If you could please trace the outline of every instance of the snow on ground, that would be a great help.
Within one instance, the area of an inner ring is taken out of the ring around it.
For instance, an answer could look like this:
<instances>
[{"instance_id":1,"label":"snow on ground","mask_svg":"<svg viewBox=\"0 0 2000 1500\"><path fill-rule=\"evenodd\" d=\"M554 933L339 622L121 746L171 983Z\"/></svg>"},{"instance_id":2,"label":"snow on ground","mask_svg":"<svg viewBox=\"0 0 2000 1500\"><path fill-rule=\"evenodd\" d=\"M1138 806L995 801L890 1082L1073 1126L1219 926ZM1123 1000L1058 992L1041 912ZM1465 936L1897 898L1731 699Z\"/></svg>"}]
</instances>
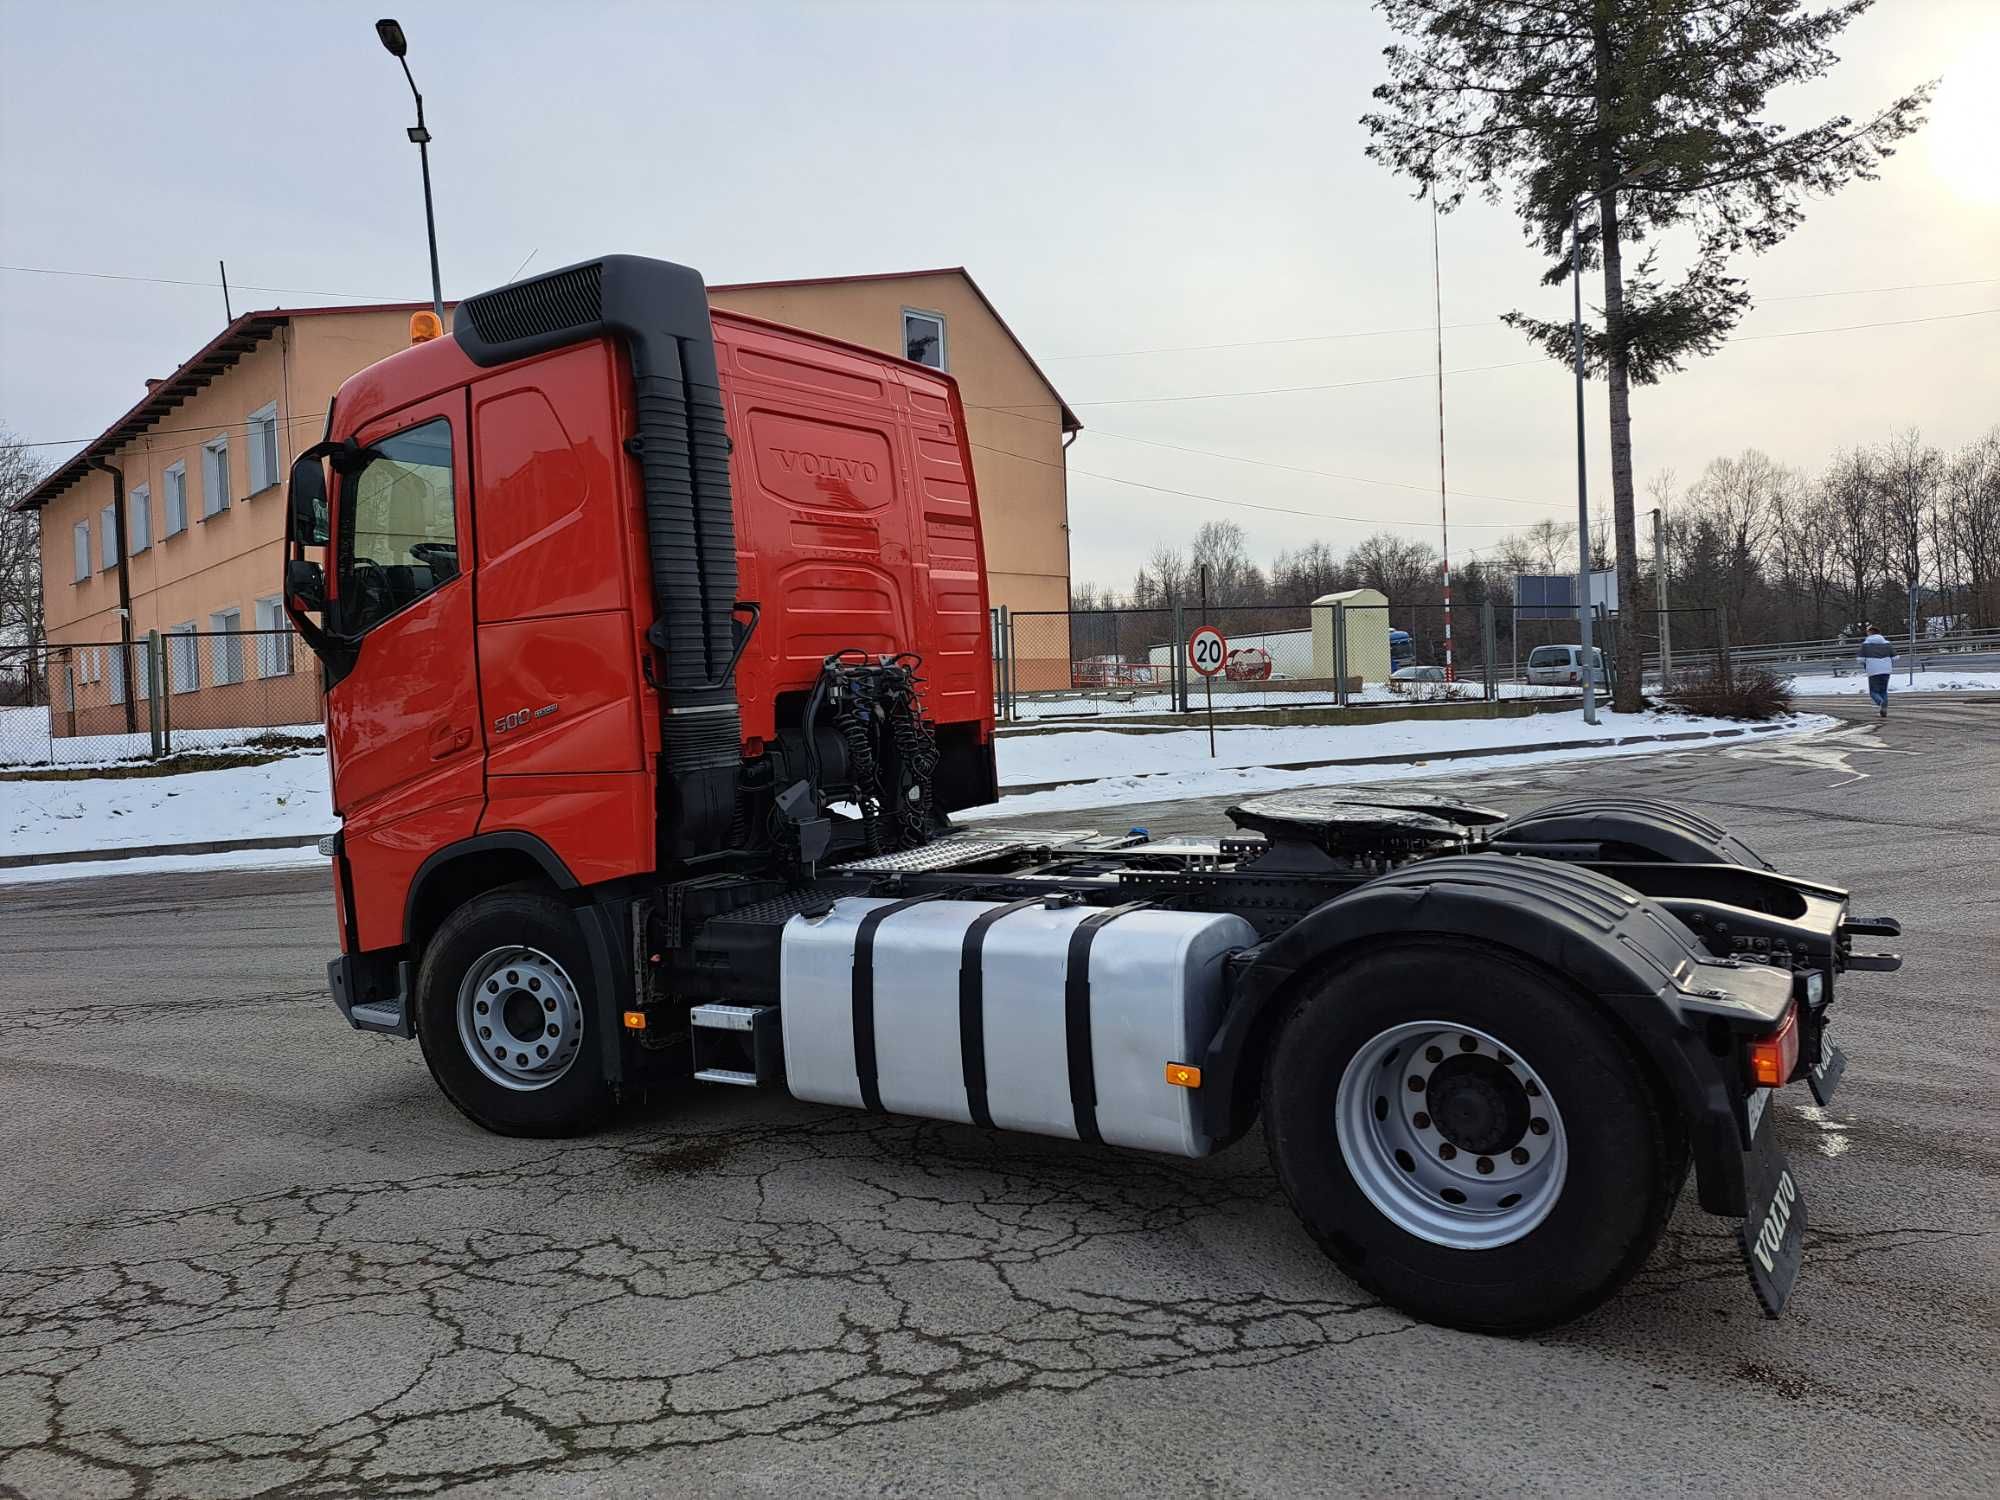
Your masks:
<instances>
[{"instance_id":1,"label":"snow on ground","mask_svg":"<svg viewBox=\"0 0 2000 1500\"><path fill-rule=\"evenodd\" d=\"M1959 691L2000 691L2000 672L1959 672L1940 669L1916 672L1913 683L1907 671L1893 673L1890 690L1892 699L1896 694ZM1830 675L1799 676L1792 678L1790 691L1794 697L1833 696L1858 696L1867 694L1868 684L1866 677L1857 673L1835 677Z\"/></svg>"},{"instance_id":2,"label":"snow on ground","mask_svg":"<svg viewBox=\"0 0 2000 1500\"><path fill-rule=\"evenodd\" d=\"M1022 721L1113 717L1130 714L1166 714L1174 711L1172 696L1167 688L1126 687L1052 695L1026 695L1015 698L1015 716ZM1287 707L1330 707L1334 697L1328 689L1306 690L1234 683L1216 684L1214 707L1217 714ZM1400 692L1383 683L1372 683L1349 695L1349 702L1418 704L1443 700L1442 684L1413 684ZM1575 687L1535 685L1510 681L1497 684L1501 699L1581 697ZM1476 701L1483 695L1479 684L1470 681L1453 685L1452 701ZM1204 687L1196 681L1189 690L1197 712L1205 711Z\"/></svg>"},{"instance_id":3,"label":"snow on ground","mask_svg":"<svg viewBox=\"0 0 2000 1500\"><path fill-rule=\"evenodd\" d=\"M1664 713L1620 715L1602 709L1596 729L1569 715L1539 715L1529 719L1417 722L1307 729L1217 729L1217 759L1208 759L1206 732L1180 731L1154 737L1091 731L1014 738L1002 741L1002 787L1060 780L1068 775L1099 776L1097 780L1047 791L1005 795L1000 803L955 815L964 821L1070 810L1430 776L1455 768L1478 770L1620 755L1683 750L1702 741L1649 741L1621 747L1617 740L1626 736L1747 729L1741 722ZM1598 744L1570 749L1537 749L1464 761L1429 759L1444 750L1530 745L1593 739ZM1389 764L1331 766L1291 771L1273 769L1273 764L1401 752L1410 758ZM1839 720L1805 713L1756 738L1812 733L1836 726ZM1118 765L1122 774L1103 778L1104 767ZM1019 750L1038 746L1032 759L1019 758ZM1281 736L1258 744L1251 736Z\"/></svg>"},{"instance_id":4,"label":"snow on ground","mask_svg":"<svg viewBox=\"0 0 2000 1500\"><path fill-rule=\"evenodd\" d=\"M329 862L311 842L295 848L238 851L201 855L184 855L79 861L0 869L0 886L91 878L100 876L194 872L250 868L328 868Z\"/></svg>"},{"instance_id":5,"label":"snow on ground","mask_svg":"<svg viewBox=\"0 0 2000 1500\"><path fill-rule=\"evenodd\" d=\"M298 834L302 841L314 840L335 828L324 752L312 751L252 766L155 776L83 778L68 780L0 780L0 855L71 851Z\"/></svg>"},{"instance_id":6,"label":"snow on ground","mask_svg":"<svg viewBox=\"0 0 2000 1500\"><path fill-rule=\"evenodd\" d=\"M148 732L71 736L50 736L48 709L41 707L0 708L0 768L53 764L70 767L108 766L146 758L152 753ZM265 737L312 741L324 733L320 723L265 728L183 729L174 733L175 752L222 749Z\"/></svg>"},{"instance_id":7,"label":"snow on ground","mask_svg":"<svg viewBox=\"0 0 2000 1500\"><path fill-rule=\"evenodd\" d=\"M1573 750L1536 749L1475 762L1483 767L1684 747L1677 740L1618 747L1620 737L1743 728L1732 721L1659 713L1623 716L1604 710L1595 730L1570 713L1497 720L1413 720L1369 725L1218 728L1213 761L1205 728L1134 734L1089 728L1005 737L998 746L1002 788L1075 779L1087 782L1048 792L1011 795L980 814L987 817L1423 775L1457 762L1431 760L1442 751L1543 745L1586 739L1596 744ZM0 781L0 854L63 852L296 834L303 846L334 828L324 751L311 750L254 766L156 776ZM81 877L87 874L317 862L311 849L165 857L168 862L95 861L0 871L0 883ZM1406 757L1395 764L1282 772L1274 764L1385 755ZM1823 716L1801 715L1786 723L1784 733L1812 732L1836 722Z\"/></svg>"}]
</instances>

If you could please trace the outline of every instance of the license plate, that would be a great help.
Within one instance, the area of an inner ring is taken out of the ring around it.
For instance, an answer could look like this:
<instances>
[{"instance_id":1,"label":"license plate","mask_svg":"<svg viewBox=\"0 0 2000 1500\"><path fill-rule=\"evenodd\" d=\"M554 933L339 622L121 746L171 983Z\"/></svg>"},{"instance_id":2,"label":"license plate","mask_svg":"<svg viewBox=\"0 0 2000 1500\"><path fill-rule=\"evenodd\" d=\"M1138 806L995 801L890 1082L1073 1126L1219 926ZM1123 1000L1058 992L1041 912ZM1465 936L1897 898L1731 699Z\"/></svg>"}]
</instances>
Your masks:
<instances>
[{"instance_id":1,"label":"license plate","mask_svg":"<svg viewBox=\"0 0 2000 1500\"><path fill-rule=\"evenodd\" d=\"M1767 1316L1774 1318L1781 1312L1799 1273L1807 1218L1802 1196L1787 1159L1776 1139L1774 1119L1770 1111L1754 1106L1755 1126L1745 1164L1746 1195L1750 1213L1739 1229L1739 1241L1755 1291Z\"/></svg>"},{"instance_id":2,"label":"license plate","mask_svg":"<svg viewBox=\"0 0 2000 1500\"><path fill-rule=\"evenodd\" d=\"M1830 1045L1823 1045L1821 1061L1811 1069L1808 1075L1809 1088L1818 1104L1823 1107L1829 1103L1847 1065L1847 1059L1839 1047Z\"/></svg>"}]
</instances>

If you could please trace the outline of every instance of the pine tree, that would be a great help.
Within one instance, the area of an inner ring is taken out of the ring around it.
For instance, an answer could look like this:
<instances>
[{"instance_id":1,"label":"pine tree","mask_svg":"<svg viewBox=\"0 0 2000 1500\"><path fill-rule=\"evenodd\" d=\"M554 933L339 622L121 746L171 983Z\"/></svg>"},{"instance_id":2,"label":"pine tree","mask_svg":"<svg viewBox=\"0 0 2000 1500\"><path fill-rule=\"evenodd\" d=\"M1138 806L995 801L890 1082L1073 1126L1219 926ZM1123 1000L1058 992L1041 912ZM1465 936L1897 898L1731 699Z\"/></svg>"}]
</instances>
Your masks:
<instances>
[{"instance_id":1,"label":"pine tree","mask_svg":"<svg viewBox=\"0 0 2000 1500\"><path fill-rule=\"evenodd\" d=\"M1532 243L1551 260L1543 283L1560 284L1570 273L1571 205L1595 206L1594 222L1580 221L1585 265L1602 271L1603 326L1585 329L1585 368L1607 380L1619 597L1617 708L1636 710L1640 694L1639 587L1630 424L1630 386L1650 384L1720 346L1752 303L1742 282L1727 272L1732 256L1774 247L1803 221L1805 200L1871 177L1896 143L1918 128L1933 85L1915 87L1861 123L1842 115L1796 130L1764 117L1773 90L1823 76L1837 60L1830 43L1874 0L1851 0L1818 10L1787 0L1376 0L1403 42L1385 49L1389 78L1373 92L1381 108L1364 116L1370 156L1410 179L1448 211L1474 191L1491 204L1509 200ZM1513 313L1504 318L1562 363L1572 359L1570 326ZM1670 284L1653 241L1673 228L1693 242L1686 271ZM1626 246L1640 253L1628 271Z\"/></svg>"}]
</instances>

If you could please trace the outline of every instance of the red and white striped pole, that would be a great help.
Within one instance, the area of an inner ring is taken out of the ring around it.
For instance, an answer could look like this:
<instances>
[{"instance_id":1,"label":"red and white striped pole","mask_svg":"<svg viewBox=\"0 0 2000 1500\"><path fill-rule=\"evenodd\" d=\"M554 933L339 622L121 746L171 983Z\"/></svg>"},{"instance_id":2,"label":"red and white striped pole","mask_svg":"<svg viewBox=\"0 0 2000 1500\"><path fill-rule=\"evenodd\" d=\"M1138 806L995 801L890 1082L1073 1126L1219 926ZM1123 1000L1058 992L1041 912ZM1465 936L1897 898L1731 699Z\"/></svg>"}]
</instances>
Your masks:
<instances>
[{"instance_id":1,"label":"red and white striped pole","mask_svg":"<svg viewBox=\"0 0 2000 1500\"><path fill-rule=\"evenodd\" d=\"M1446 682L1455 681L1452 632L1451 589L1448 537L1448 502L1446 486L1446 461L1441 299L1441 264L1439 250L1436 189L1434 183L1431 194L1433 210L1434 311L1436 320L1437 394L1438 414L1443 617L1443 664Z\"/></svg>"}]
</instances>

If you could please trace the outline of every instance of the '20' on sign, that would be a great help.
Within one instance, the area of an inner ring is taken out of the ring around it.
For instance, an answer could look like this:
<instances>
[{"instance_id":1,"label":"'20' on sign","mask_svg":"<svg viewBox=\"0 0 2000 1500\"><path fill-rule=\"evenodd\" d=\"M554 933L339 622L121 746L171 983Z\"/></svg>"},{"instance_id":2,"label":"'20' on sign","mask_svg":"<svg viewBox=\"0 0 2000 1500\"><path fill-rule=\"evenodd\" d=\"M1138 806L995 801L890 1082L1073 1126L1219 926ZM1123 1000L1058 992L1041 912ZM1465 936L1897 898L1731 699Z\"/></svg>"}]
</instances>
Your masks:
<instances>
[{"instance_id":1,"label":"'20' on sign","mask_svg":"<svg viewBox=\"0 0 2000 1500\"><path fill-rule=\"evenodd\" d=\"M1189 639L1188 648L1189 661L1194 670L1205 676L1212 676L1222 671L1227 659L1227 642L1221 632L1213 627L1204 626L1194 632Z\"/></svg>"}]
</instances>

